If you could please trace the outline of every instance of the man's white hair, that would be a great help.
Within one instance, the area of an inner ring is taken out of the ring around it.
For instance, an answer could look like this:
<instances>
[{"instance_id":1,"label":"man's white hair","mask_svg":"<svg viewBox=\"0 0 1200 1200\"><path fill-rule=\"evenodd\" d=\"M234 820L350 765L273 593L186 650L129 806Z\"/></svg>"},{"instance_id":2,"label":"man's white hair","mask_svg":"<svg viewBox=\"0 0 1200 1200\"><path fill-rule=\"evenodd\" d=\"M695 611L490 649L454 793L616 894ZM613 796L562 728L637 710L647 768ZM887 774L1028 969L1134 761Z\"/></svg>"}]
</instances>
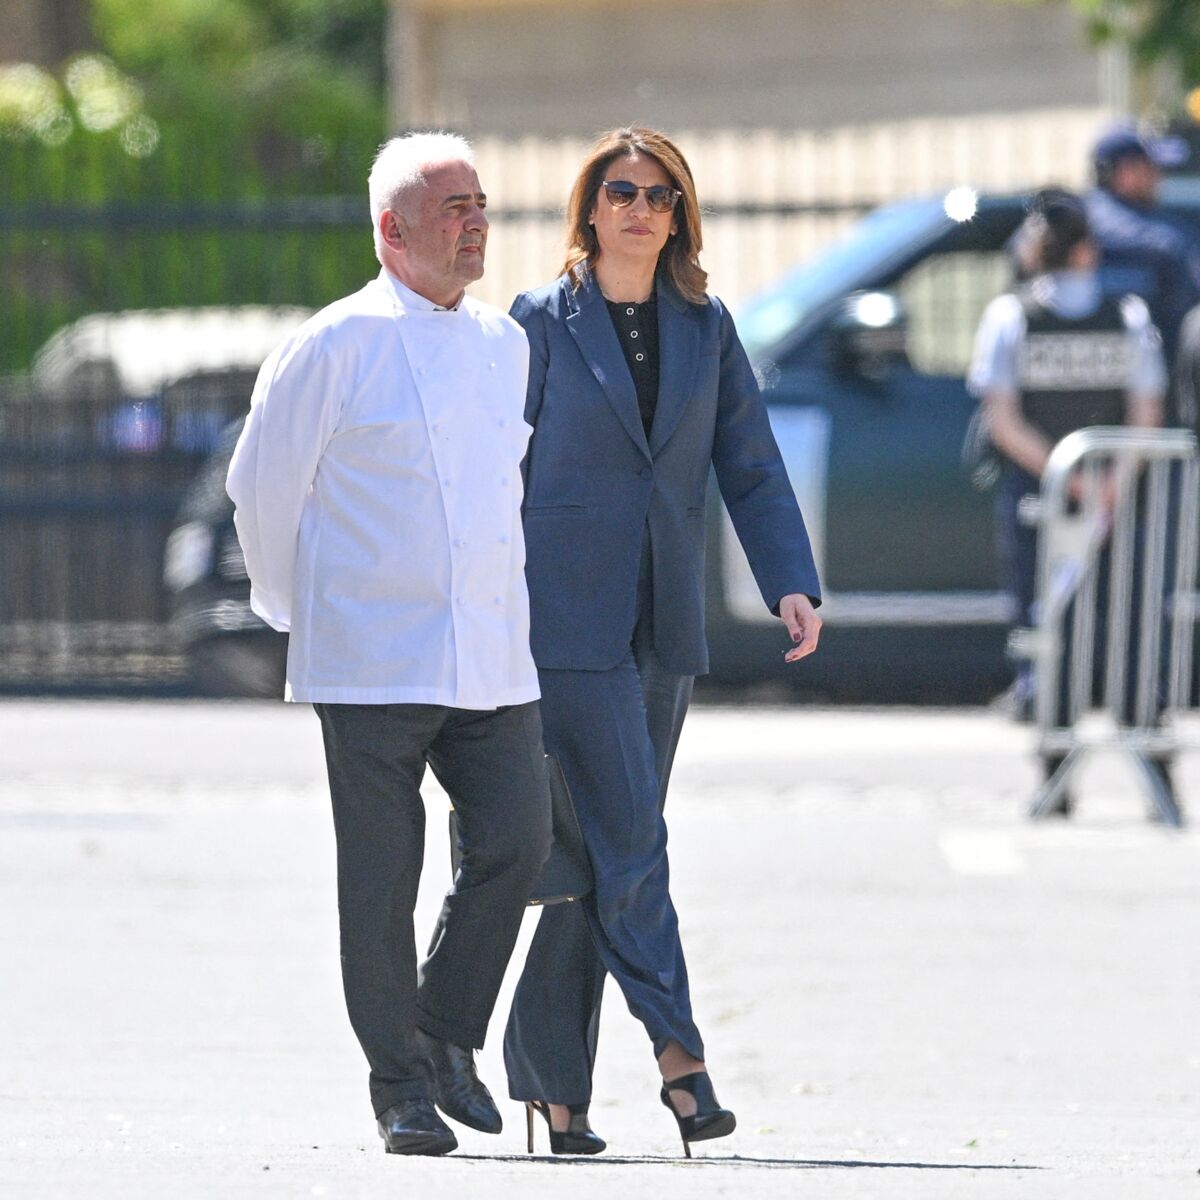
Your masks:
<instances>
[{"instance_id":1,"label":"man's white hair","mask_svg":"<svg viewBox=\"0 0 1200 1200\"><path fill-rule=\"evenodd\" d=\"M385 210L401 207L407 193L424 183L426 171L433 166L450 161L462 161L474 166L474 152L469 142L459 135L442 131L408 133L392 138L381 146L375 158L368 180L369 196L376 256L382 258L383 244L378 221Z\"/></svg>"}]
</instances>

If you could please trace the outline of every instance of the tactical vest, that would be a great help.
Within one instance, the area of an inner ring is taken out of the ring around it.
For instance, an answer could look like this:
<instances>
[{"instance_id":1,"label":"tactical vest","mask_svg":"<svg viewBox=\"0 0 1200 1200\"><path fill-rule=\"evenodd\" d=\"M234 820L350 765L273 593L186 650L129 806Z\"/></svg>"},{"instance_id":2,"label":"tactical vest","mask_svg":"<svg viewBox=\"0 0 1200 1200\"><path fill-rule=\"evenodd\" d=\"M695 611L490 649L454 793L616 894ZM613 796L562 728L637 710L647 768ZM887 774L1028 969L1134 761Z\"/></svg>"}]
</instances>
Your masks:
<instances>
[{"instance_id":1,"label":"tactical vest","mask_svg":"<svg viewBox=\"0 0 1200 1200\"><path fill-rule=\"evenodd\" d=\"M1054 314L1027 289L1018 294L1027 324L1018 362L1018 383L1023 417L1053 444L1072 432L1091 425L1124 425L1131 372L1131 343L1119 298L1105 297L1092 315L1071 320Z\"/></svg>"}]
</instances>

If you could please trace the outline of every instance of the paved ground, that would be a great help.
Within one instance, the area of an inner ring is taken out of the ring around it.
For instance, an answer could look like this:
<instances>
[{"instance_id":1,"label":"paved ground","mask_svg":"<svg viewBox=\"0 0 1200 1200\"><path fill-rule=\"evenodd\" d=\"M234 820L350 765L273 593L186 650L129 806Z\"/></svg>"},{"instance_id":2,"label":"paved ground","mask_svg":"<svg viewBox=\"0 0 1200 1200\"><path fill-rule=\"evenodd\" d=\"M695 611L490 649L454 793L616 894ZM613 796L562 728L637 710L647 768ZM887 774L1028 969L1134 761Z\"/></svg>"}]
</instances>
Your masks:
<instances>
[{"instance_id":1,"label":"paved ground","mask_svg":"<svg viewBox=\"0 0 1200 1200\"><path fill-rule=\"evenodd\" d=\"M521 1111L510 1103L499 1139L462 1131L460 1153L442 1161L383 1156L365 1096L365 1071L345 1020L338 981L331 829L314 717L305 709L253 705L0 703L0 1031L0 1197L58 1197L610 1197L1194 1197L1200 1194L1200 835L1152 828L1125 764L1099 758L1087 768L1078 820L1032 827L1020 816L1033 776L1026 733L987 713L696 709L685 732L671 802L673 871L699 1016L722 1099L739 1113L739 1132L685 1164L657 1096L650 1050L615 992L609 991L593 1120L612 1150L594 1161L526 1157ZM432 833L418 922L429 928L447 875L442 796L429 789ZM482 1054L483 1076L504 1091L497 1035ZM1200 755L1180 763L1183 795L1200 795Z\"/></svg>"}]
</instances>

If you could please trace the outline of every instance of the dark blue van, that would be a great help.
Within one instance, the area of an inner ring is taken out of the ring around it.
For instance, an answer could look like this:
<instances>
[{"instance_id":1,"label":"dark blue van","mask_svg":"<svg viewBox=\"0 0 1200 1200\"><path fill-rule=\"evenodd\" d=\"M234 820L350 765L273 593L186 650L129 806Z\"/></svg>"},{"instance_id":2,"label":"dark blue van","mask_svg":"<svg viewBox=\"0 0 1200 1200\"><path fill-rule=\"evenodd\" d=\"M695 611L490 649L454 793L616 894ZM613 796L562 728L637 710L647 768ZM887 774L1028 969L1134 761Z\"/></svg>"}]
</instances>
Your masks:
<instances>
[{"instance_id":1,"label":"dark blue van","mask_svg":"<svg viewBox=\"0 0 1200 1200\"><path fill-rule=\"evenodd\" d=\"M782 638L763 608L726 517L715 518L710 574L710 641L716 678L747 683L767 672L815 695L858 700L981 700L1002 690L1010 673L1004 657L1005 605L997 587L990 496L974 490L960 464L963 437L975 406L964 383L977 324L985 304L1011 284L1011 267L1005 245L1025 213L1020 197L980 198L965 188L940 197L911 200L879 209L854 226L849 235L742 306L737 315L739 332L758 372L773 423L816 547L825 593L822 652L789 673L777 661Z\"/></svg>"}]
</instances>

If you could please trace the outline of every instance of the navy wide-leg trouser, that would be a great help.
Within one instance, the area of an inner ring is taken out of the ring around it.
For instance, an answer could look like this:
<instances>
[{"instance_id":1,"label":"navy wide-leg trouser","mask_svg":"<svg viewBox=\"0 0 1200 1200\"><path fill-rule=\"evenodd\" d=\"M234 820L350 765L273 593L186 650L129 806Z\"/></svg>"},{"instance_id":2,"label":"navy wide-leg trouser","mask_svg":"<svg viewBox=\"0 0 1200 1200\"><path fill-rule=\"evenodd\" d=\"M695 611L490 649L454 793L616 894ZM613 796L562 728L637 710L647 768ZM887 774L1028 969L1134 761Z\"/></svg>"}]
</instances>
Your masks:
<instances>
[{"instance_id":1,"label":"navy wide-leg trouser","mask_svg":"<svg viewBox=\"0 0 1200 1200\"><path fill-rule=\"evenodd\" d=\"M581 901L550 906L543 911L513 1002L504 1042L510 1096L576 1105L589 1101L605 972L615 977L633 1014L643 1023L658 1055L671 1040L699 1059L704 1047L692 1017L688 982L676 915L668 890L667 833L662 811L671 765L691 694L693 678L664 672L653 649L647 572L643 572L638 622L627 658L609 671L540 671L546 751L558 759L571 794L595 875L595 890Z\"/></svg>"}]
</instances>

